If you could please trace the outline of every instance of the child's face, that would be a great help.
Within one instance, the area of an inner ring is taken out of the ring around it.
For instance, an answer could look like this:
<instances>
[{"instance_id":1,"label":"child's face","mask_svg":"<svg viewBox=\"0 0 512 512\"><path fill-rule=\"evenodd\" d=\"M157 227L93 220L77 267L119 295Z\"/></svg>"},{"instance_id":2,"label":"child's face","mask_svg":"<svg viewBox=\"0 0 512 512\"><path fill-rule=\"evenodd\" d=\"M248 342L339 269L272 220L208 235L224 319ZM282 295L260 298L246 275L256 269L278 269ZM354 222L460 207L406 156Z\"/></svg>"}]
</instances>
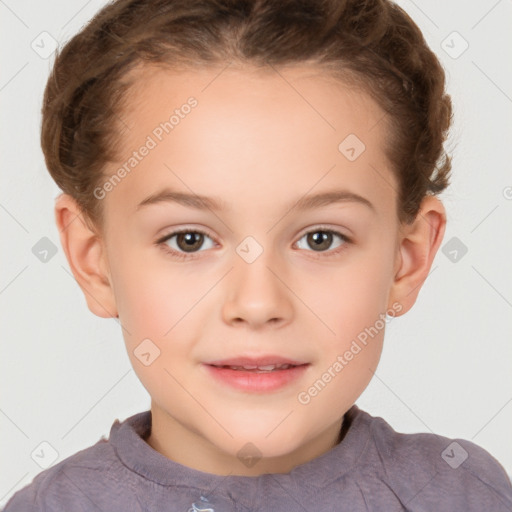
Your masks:
<instances>
[{"instance_id":1,"label":"child's face","mask_svg":"<svg viewBox=\"0 0 512 512\"><path fill-rule=\"evenodd\" d=\"M305 67L267 74L221 68L176 74L162 71L148 77L123 119L130 128L124 140L125 161L151 138L156 144L103 199L105 208L105 254L113 296L133 368L152 398L153 429L149 444L176 461L212 473L254 474L285 471L328 450L336 442L342 417L369 383L381 355L386 313L397 316L411 307L396 300L395 276L400 264L400 226L396 214L397 184L384 153L386 123L381 110L369 97L327 79ZM255 358L268 355L308 363L304 370L284 385L277 386L273 374L265 374L262 385L278 387L241 389L216 377L205 363L244 356ZM220 209L198 208L167 200L139 206L146 198L166 190L211 198L220 204ZM319 203L303 210L292 206L298 201L317 194L344 190L365 199ZM249 442L265 457L251 468L236 455ZM156 129L177 110L179 119L169 133ZM188 238L175 236L157 246L156 241L183 227L191 233ZM352 134L340 152L339 145L352 133L367 147L363 152ZM112 176L124 162L111 164L104 175ZM181 108L193 96L198 105ZM201 243L197 230L207 233ZM180 251L183 259L165 249ZM330 229L349 238L346 242Z\"/></svg>"}]
</instances>

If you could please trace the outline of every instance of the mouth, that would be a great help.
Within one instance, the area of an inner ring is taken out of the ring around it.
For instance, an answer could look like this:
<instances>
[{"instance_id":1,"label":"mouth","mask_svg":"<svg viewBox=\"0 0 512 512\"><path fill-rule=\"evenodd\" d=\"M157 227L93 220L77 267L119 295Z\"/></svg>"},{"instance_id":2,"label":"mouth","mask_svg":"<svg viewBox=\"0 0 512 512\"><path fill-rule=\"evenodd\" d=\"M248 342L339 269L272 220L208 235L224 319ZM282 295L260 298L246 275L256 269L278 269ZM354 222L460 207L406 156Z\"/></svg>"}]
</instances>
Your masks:
<instances>
[{"instance_id":1,"label":"mouth","mask_svg":"<svg viewBox=\"0 0 512 512\"><path fill-rule=\"evenodd\" d=\"M311 363L288 359L276 356L268 356L258 358L236 358L203 363L209 374L214 377L216 381L233 388L248 392L268 392L277 390L289 385L301 377Z\"/></svg>"},{"instance_id":2,"label":"mouth","mask_svg":"<svg viewBox=\"0 0 512 512\"><path fill-rule=\"evenodd\" d=\"M219 360L210 361L205 363L213 366L222 367L230 367L238 369L253 370L260 369L264 371L272 370L277 367L281 368L287 366L299 366L305 364L309 364L305 361L297 360L276 355L269 355L271 354L254 357L246 356L241 356Z\"/></svg>"},{"instance_id":3,"label":"mouth","mask_svg":"<svg viewBox=\"0 0 512 512\"><path fill-rule=\"evenodd\" d=\"M240 366L234 365L210 365L217 368L234 370L238 371L242 371L260 373L269 373L269 372L286 370L307 364L307 363L302 365L290 364L281 364L259 365L244 365Z\"/></svg>"}]
</instances>

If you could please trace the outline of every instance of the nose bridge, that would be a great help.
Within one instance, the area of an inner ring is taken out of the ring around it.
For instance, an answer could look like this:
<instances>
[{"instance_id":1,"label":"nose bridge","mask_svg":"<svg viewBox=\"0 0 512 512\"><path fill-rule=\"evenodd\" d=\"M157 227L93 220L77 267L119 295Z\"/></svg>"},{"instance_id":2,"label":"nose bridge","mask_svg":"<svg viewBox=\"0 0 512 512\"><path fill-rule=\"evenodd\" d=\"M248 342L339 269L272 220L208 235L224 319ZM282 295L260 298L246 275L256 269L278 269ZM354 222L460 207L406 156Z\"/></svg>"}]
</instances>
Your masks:
<instances>
[{"instance_id":1,"label":"nose bridge","mask_svg":"<svg viewBox=\"0 0 512 512\"><path fill-rule=\"evenodd\" d=\"M278 322L283 323L290 320L292 313L292 304L289 290L283 283L284 279L280 275L280 271L282 260L271 245L265 246L253 236L247 236L236 248L236 257L234 261L234 267L229 277L227 291L224 299L223 312L225 321L232 323L244 321L254 326L260 325L270 322Z\"/></svg>"}]
</instances>

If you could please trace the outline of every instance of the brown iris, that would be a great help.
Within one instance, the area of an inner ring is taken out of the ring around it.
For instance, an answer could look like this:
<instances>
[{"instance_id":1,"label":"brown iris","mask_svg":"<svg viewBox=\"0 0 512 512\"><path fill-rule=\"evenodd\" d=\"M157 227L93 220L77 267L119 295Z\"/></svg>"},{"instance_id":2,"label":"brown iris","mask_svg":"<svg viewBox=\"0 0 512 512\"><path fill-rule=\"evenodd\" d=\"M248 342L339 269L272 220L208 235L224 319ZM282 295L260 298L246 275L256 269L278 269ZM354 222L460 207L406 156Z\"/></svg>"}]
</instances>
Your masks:
<instances>
[{"instance_id":1,"label":"brown iris","mask_svg":"<svg viewBox=\"0 0 512 512\"><path fill-rule=\"evenodd\" d=\"M325 231L318 231L307 234L307 241L310 247L311 247L316 251L320 251L324 250L329 249L332 243L333 234Z\"/></svg>"},{"instance_id":2,"label":"brown iris","mask_svg":"<svg viewBox=\"0 0 512 512\"><path fill-rule=\"evenodd\" d=\"M186 252L194 252L202 246L204 239L204 235L200 233L194 232L186 232L184 233L178 233L176 236L176 242L178 247L182 250Z\"/></svg>"}]
</instances>

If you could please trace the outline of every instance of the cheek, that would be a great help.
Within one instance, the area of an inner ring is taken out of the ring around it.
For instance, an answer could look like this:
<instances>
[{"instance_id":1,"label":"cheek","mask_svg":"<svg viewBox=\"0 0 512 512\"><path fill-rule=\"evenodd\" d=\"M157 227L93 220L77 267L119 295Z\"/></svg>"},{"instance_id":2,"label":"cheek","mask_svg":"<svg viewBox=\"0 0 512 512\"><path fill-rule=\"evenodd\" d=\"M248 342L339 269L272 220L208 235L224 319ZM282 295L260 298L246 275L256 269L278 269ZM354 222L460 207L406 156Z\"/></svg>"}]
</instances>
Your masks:
<instances>
[{"instance_id":1,"label":"cheek","mask_svg":"<svg viewBox=\"0 0 512 512\"><path fill-rule=\"evenodd\" d=\"M346 341L356 336L361 330L374 324L387 309L390 280L389 264L390 258L367 256L362 253L354 256L353 261L336 267L325 268L320 272L317 268L314 272L315 278L304 281L304 287L301 292L304 300L323 322L318 322L325 332L326 338L331 337L333 341Z\"/></svg>"},{"instance_id":2,"label":"cheek","mask_svg":"<svg viewBox=\"0 0 512 512\"><path fill-rule=\"evenodd\" d=\"M123 328L123 335L127 351L138 377L151 395L157 397L164 389L178 391L176 384L168 372L179 373L190 360L193 347L201 332L196 330L202 326L199 317L203 304L200 300L211 285L205 282L199 275L182 271L176 264L172 269L163 262L140 264L134 260L126 260L117 267L116 281L120 284L115 288L119 301L118 309ZM145 353L149 353L151 361L147 367L143 361Z\"/></svg>"},{"instance_id":3,"label":"cheek","mask_svg":"<svg viewBox=\"0 0 512 512\"><path fill-rule=\"evenodd\" d=\"M116 301L120 316L129 331L140 336L158 339L164 338L166 333L192 308L199 298L200 283L195 282L193 274L188 275L181 271L178 265L170 266L161 257L156 261L149 261L147 257L138 259L134 254L128 258L124 257L116 267L113 276Z\"/></svg>"},{"instance_id":4,"label":"cheek","mask_svg":"<svg viewBox=\"0 0 512 512\"><path fill-rule=\"evenodd\" d=\"M198 300L197 284L193 284L180 273L175 270L171 272L160 265L140 264L133 259L126 259L116 268L116 298L121 322L123 323L123 335L128 355L139 379L151 396L159 401L167 393L181 391L169 373L174 374L174 365L180 367L186 361L189 350L189 338L182 336L182 326L187 326L187 321L193 314L193 306Z\"/></svg>"}]
</instances>

